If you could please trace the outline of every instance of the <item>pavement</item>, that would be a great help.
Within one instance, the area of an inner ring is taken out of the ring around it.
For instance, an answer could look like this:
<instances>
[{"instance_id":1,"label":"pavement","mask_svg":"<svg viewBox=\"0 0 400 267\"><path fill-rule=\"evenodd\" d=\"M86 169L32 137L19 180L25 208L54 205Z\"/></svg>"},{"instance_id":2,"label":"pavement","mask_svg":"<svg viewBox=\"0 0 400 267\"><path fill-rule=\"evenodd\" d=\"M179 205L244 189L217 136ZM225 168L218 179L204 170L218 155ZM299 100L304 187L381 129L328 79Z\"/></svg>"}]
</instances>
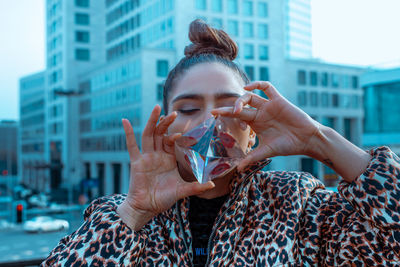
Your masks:
<instances>
[{"instance_id":1,"label":"pavement","mask_svg":"<svg viewBox=\"0 0 400 267\"><path fill-rule=\"evenodd\" d=\"M52 215L52 217L66 219L70 224L70 228L67 230L55 232L41 233L28 233L23 230L21 224L7 229L0 230L0 266L9 263L21 261L25 261L35 259L44 259L48 256L50 251L57 245L60 239L76 230L83 222L82 211L72 211L62 214Z\"/></svg>"}]
</instances>

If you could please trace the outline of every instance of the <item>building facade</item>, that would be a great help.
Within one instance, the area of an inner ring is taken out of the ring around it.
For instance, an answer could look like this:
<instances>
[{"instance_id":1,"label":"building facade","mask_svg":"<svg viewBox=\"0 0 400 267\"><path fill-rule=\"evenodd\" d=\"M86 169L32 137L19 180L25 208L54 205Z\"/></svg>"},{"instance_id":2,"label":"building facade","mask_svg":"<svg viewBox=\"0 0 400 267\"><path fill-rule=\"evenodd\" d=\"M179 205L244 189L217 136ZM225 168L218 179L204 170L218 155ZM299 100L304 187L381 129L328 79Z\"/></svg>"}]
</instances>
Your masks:
<instances>
[{"instance_id":1,"label":"building facade","mask_svg":"<svg viewBox=\"0 0 400 267\"><path fill-rule=\"evenodd\" d=\"M25 184L37 189L45 192L49 190L48 186L50 181L45 153L45 143L46 139L45 132L46 125L45 118L46 109L45 98L45 72L40 72L20 79L19 94L20 118L19 135L19 172L21 181Z\"/></svg>"},{"instance_id":2,"label":"building facade","mask_svg":"<svg viewBox=\"0 0 400 267\"><path fill-rule=\"evenodd\" d=\"M333 125L343 134L347 134L357 142L361 133L360 126L362 111L360 102L353 109L347 106L352 101L359 101L362 93L359 89L358 77L363 70L346 66L331 65L311 60L311 33L310 0L139 0L73 0L47 0L47 67L44 73L45 89L45 116L44 151L45 161L52 167L50 173L50 188L77 186L87 194L93 196L127 191L129 182L129 160L125 145L125 138L121 124L123 117L131 120L139 144L142 130L154 105L161 104L163 83L170 69L182 58L185 46L189 44L187 33L190 22L197 18L203 19L215 27L225 30L239 44L239 54L236 61L245 71L251 80L269 80L291 101L302 106L309 114L317 119ZM326 177L321 165L297 157L274 159L269 169L302 169L309 170L319 177ZM305 84L298 83L301 76L307 76ZM357 88L351 89L352 78L356 84ZM320 100L315 107L315 93ZM331 106L325 105L325 101L331 101Z\"/></svg>"},{"instance_id":3,"label":"building facade","mask_svg":"<svg viewBox=\"0 0 400 267\"><path fill-rule=\"evenodd\" d=\"M18 124L16 121L8 120L2 120L0 123L0 134L2 142L0 142L0 176L17 176L18 172L18 168L17 157L18 153L17 144L17 138Z\"/></svg>"},{"instance_id":4,"label":"building facade","mask_svg":"<svg viewBox=\"0 0 400 267\"><path fill-rule=\"evenodd\" d=\"M365 113L364 126L363 145L368 148L385 145L389 145L395 153L400 154L400 105L400 68L370 71L361 76L361 85L364 91L364 107Z\"/></svg>"},{"instance_id":5,"label":"building facade","mask_svg":"<svg viewBox=\"0 0 400 267\"><path fill-rule=\"evenodd\" d=\"M289 88L290 91L286 90L285 96L314 119L326 126L333 128L340 134L350 141L358 146L362 147L362 124L364 116L363 103L363 91L359 81L361 75L365 72L364 68L333 64L310 60L287 60L286 65L284 88ZM336 185L339 177L331 169L320 162L310 158L301 156L285 158L277 164L276 169L299 170L310 172L330 186Z\"/></svg>"}]
</instances>

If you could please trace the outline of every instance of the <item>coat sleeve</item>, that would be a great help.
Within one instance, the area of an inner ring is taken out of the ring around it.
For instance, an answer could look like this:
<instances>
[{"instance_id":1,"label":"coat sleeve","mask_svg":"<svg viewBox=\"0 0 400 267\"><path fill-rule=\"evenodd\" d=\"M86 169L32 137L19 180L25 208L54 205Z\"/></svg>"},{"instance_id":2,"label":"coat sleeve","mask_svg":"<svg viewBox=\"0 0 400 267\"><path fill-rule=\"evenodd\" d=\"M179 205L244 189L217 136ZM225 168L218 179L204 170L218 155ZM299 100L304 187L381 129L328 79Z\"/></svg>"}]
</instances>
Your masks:
<instances>
[{"instance_id":1,"label":"coat sleeve","mask_svg":"<svg viewBox=\"0 0 400 267\"><path fill-rule=\"evenodd\" d=\"M370 151L372 159L365 172L350 183L341 180L338 189L339 193L335 193L319 188L315 189L309 194L303 210L300 235L301 241L299 245L303 261L310 265L333 266L346 266L350 265L363 266L394 266L400 263L400 160L388 147L381 147ZM313 179L311 175L303 174L303 184L308 184L307 180Z\"/></svg>"},{"instance_id":2,"label":"coat sleeve","mask_svg":"<svg viewBox=\"0 0 400 267\"><path fill-rule=\"evenodd\" d=\"M139 261L147 242L146 237L146 229L135 232L122 222L116 211L118 205L125 198L121 195L115 195L113 196L100 198L93 201L84 212L84 222L81 227L70 235L62 238L57 246L52 250L50 254L40 266L99 266L125 266L140 262Z\"/></svg>"}]
</instances>

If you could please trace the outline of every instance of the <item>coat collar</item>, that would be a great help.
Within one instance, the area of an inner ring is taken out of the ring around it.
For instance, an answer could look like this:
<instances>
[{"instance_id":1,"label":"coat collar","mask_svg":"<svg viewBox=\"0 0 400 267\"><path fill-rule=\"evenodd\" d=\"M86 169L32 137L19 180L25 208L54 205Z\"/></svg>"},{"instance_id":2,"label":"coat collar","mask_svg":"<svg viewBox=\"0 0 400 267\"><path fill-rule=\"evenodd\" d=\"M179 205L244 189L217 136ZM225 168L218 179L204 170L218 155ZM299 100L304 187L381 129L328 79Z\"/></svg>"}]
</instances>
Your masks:
<instances>
[{"instance_id":1,"label":"coat collar","mask_svg":"<svg viewBox=\"0 0 400 267\"><path fill-rule=\"evenodd\" d=\"M236 168L234 171L234 175L229 185L230 189L230 197L232 198L238 194L243 193L242 194L248 191L243 189L248 186L251 181L254 174L263 168L271 162L271 159L268 158L263 160L253 163L247 166L242 172L238 172ZM164 216L173 221L177 221L177 205L173 205L170 209L163 213ZM188 198L186 198L177 202L180 207L180 212L185 213L181 215L187 214L188 208ZM182 216L185 217L187 216Z\"/></svg>"}]
</instances>

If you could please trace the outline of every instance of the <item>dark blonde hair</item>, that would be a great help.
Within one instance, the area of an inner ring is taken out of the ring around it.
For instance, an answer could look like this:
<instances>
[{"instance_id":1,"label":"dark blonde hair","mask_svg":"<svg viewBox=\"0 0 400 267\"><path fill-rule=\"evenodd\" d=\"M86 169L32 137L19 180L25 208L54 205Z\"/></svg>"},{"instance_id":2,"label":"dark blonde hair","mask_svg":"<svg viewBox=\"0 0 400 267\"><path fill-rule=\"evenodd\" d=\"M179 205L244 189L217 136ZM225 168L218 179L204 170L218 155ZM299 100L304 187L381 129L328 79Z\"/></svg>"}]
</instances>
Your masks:
<instances>
[{"instance_id":1,"label":"dark blonde hair","mask_svg":"<svg viewBox=\"0 0 400 267\"><path fill-rule=\"evenodd\" d=\"M189 31L189 38L192 43L186 47L184 52L185 56L178 63L169 73L163 89L163 103L164 113L168 114L168 98L176 82L183 73L195 65L202 63L211 63L216 62L224 65L236 73L242 79L245 84L249 83L249 79L243 70L235 63L232 61L237 57L238 51L237 44L232 40L226 32L211 27L206 23L200 19L196 19L190 24Z\"/></svg>"}]
</instances>

